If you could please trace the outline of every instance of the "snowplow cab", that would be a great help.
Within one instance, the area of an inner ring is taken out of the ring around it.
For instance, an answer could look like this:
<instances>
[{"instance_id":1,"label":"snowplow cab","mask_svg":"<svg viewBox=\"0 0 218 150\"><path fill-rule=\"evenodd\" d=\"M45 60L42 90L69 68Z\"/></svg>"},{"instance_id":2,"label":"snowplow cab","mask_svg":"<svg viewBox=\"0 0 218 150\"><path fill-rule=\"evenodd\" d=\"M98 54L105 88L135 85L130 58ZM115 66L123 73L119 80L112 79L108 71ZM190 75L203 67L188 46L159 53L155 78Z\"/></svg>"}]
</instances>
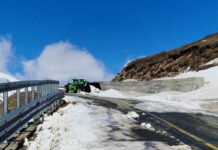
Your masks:
<instances>
[{"instance_id":1,"label":"snowplow cab","mask_svg":"<svg viewBox=\"0 0 218 150\"><path fill-rule=\"evenodd\" d=\"M69 83L65 85L65 89L66 93L70 92L77 93L81 91L88 92L92 91L91 90L90 87L89 82L84 79L73 79L71 83L70 81Z\"/></svg>"}]
</instances>

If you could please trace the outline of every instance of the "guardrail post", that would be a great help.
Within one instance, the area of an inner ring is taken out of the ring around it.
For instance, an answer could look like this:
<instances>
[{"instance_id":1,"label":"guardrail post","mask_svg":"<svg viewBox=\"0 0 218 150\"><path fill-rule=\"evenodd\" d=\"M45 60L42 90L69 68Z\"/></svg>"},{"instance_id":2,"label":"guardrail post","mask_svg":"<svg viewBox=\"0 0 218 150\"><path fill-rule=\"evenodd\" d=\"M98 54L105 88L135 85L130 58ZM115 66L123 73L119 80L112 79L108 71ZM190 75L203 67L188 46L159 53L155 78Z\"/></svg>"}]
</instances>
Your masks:
<instances>
[{"instance_id":1,"label":"guardrail post","mask_svg":"<svg viewBox=\"0 0 218 150\"><path fill-rule=\"evenodd\" d=\"M32 95L32 100L36 99L35 98L35 87L31 87Z\"/></svg>"},{"instance_id":2,"label":"guardrail post","mask_svg":"<svg viewBox=\"0 0 218 150\"><path fill-rule=\"evenodd\" d=\"M45 86L43 84L41 87L41 88L42 93L41 91L43 97L45 94Z\"/></svg>"},{"instance_id":3,"label":"guardrail post","mask_svg":"<svg viewBox=\"0 0 218 150\"><path fill-rule=\"evenodd\" d=\"M39 93L40 97L42 97L43 91L42 86L44 85L40 85L39 88Z\"/></svg>"},{"instance_id":4,"label":"guardrail post","mask_svg":"<svg viewBox=\"0 0 218 150\"><path fill-rule=\"evenodd\" d=\"M52 91L52 84L49 84L49 93L53 92Z\"/></svg>"},{"instance_id":5,"label":"guardrail post","mask_svg":"<svg viewBox=\"0 0 218 150\"><path fill-rule=\"evenodd\" d=\"M51 84L48 84L48 93L51 93Z\"/></svg>"},{"instance_id":6,"label":"guardrail post","mask_svg":"<svg viewBox=\"0 0 218 150\"><path fill-rule=\"evenodd\" d=\"M49 94L49 84L45 85L47 86L47 93L45 94Z\"/></svg>"},{"instance_id":7,"label":"guardrail post","mask_svg":"<svg viewBox=\"0 0 218 150\"><path fill-rule=\"evenodd\" d=\"M5 116L8 112L8 92L4 92L3 95L3 113Z\"/></svg>"},{"instance_id":8,"label":"guardrail post","mask_svg":"<svg viewBox=\"0 0 218 150\"><path fill-rule=\"evenodd\" d=\"M45 94L45 85L42 85L41 88L42 92L42 96L46 95Z\"/></svg>"},{"instance_id":9,"label":"guardrail post","mask_svg":"<svg viewBox=\"0 0 218 150\"><path fill-rule=\"evenodd\" d=\"M48 93L48 84L45 85L46 89L46 94L45 95L49 94Z\"/></svg>"},{"instance_id":10,"label":"guardrail post","mask_svg":"<svg viewBox=\"0 0 218 150\"><path fill-rule=\"evenodd\" d=\"M18 109L20 106L20 89L17 89L16 92L16 108Z\"/></svg>"},{"instance_id":11,"label":"guardrail post","mask_svg":"<svg viewBox=\"0 0 218 150\"><path fill-rule=\"evenodd\" d=\"M45 94L46 96L48 92L48 88L47 84L43 85L45 86Z\"/></svg>"},{"instance_id":12,"label":"guardrail post","mask_svg":"<svg viewBox=\"0 0 218 150\"><path fill-rule=\"evenodd\" d=\"M47 91L46 86L46 85L43 85L43 96L46 95L46 89Z\"/></svg>"},{"instance_id":13,"label":"guardrail post","mask_svg":"<svg viewBox=\"0 0 218 150\"><path fill-rule=\"evenodd\" d=\"M56 84L55 87L55 91L58 91L58 84Z\"/></svg>"},{"instance_id":14,"label":"guardrail post","mask_svg":"<svg viewBox=\"0 0 218 150\"><path fill-rule=\"evenodd\" d=\"M48 84L44 85L46 86L46 96L49 92L49 85Z\"/></svg>"},{"instance_id":15,"label":"guardrail post","mask_svg":"<svg viewBox=\"0 0 218 150\"><path fill-rule=\"evenodd\" d=\"M25 90L25 104L29 103L28 102L28 87L26 87Z\"/></svg>"},{"instance_id":16,"label":"guardrail post","mask_svg":"<svg viewBox=\"0 0 218 150\"><path fill-rule=\"evenodd\" d=\"M40 94L41 92L41 98L44 94L44 88L42 84L40 87L40 92L41 90Z\"/></svg>"},{"instance_id":17,"label":"guardrail post","mask_svg":"<svg viewBox=\"0 0 218 150\"><path fill-rule=\"evenodd\" d=\"M41 98L42 96L42 85L40 85L39 88L39 93L41 94L39 94Z\"/></svg>"},{"instance_id":18,"label":"guardrail post","mask_svg":"<svg viewBox=\"0 0 218 150\"><path fill-rule=\"evenodd\" d=\"M43 93L43 85L40 85L39 88L40 97L42 97Z\"/></svg>"},{"instance_id":19,"label":"guardrail post","mask_svg":"<svg viewBox=\"0 0 218 150\"><path fill-rule=\"evenodd\" d=\"M40 98L40 92L39 94L40 86L37 86L37 98Z\"/></svg>"}]
</instances>

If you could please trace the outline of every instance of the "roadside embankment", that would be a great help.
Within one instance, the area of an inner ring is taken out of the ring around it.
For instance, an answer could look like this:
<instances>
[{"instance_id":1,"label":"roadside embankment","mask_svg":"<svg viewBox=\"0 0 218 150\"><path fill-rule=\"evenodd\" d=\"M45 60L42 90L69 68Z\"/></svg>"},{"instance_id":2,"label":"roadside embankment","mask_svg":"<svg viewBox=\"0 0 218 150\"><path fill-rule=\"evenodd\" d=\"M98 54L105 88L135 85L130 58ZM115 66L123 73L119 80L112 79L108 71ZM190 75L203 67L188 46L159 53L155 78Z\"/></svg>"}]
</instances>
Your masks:
<instances>
[{"instance_id":1,"label":"roadside embankment","mask_svg":"<svg viewBox=\"0 0 218 150\"><path fill-rule=\"evenodd\" d=\"M200 77L192 77L190 78L176 79L158 80L144 81L126 82L115 82L105 81L99 82L102 90L106 90L113 89L121 91L133 91L147 93L157 93L165 91L172 91L187 92L195 90L201 87L205 84L204 78Z\"/></svg>"}]
</instances>

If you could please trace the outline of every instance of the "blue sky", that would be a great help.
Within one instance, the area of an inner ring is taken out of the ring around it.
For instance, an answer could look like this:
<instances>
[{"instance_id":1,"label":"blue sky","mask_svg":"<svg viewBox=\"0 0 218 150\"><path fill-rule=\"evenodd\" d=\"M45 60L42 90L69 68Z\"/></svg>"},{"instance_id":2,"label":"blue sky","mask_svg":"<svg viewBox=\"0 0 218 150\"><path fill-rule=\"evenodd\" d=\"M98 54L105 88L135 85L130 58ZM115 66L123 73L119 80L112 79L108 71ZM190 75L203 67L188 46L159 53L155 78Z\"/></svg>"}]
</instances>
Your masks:
<instances>
[{"instance_id":1,"label":"blue sky","mask_svg":"<svg viewBox=\"0 0 218 150\"><path fill-rule=\"evenodd\" d=\"M95 58L103 63L109 72L115 74L120 71L127 60L153 54L158 52L175 48L185 44L199 39L209 34L217 32L218 26L218 1L214 0L183 0L179 1L173 0L18 0L0 1L0 36L4 36L10 37L14 50L14 55L19 59L31 60L36 58L41 54L43 49L46 45L62 41L67 41L82 48L86 48ZM9 69L11 73L21 73L23 68L19 63Z\"/></svg>"}]
</instances>

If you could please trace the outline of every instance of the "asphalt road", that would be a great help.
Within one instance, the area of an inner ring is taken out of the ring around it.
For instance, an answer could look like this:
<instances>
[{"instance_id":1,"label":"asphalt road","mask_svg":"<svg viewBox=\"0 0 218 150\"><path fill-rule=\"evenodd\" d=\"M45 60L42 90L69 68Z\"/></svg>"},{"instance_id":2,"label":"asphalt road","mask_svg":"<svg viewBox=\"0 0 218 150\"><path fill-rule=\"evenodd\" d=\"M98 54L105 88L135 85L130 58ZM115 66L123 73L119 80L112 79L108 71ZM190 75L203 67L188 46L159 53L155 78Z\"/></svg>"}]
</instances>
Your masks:
<instances>
[{"instance_id":1,"label":"asphalt road","mask_svg":"<svg viewBox=\"0 0 218 150\"><path fill-rule=\"evenodd\" d=\"M218 148L218 119L217 117L200 114L181 113L175 112L165 113L145 112L147 113L155 116L156 117L160 117L162 121L165 123L160 123L161 121L156 118L149 117L145 117L145 119L151 119L148 121L152 121L152 125L156 127L156 128L160 128L163 129L174 136L178 138L185 143L193 147L197 147L201 149L213 149L217 150ZM144 111L137 109L133 106L139 102L136 101L123 99L107 98L97 97L85 95L80 95L70 94L70 95L79 97L93 100L97 103L99 103L107 107L110 107L118 109L124 112L133 111L135 111L140 114L144 112ZM143 137L143 132L141 131L135 131L142 135ZM145 133L144 136L148 135L148 133ZM148 137L146 140L150 139ZM168 123L170 124L166 124L166 122Z\"/></svg>"},{"instance_id":2,"label":"asphalt road","mask_svg":"<svg viewBox=\"0 0 218 150\"><path fill-rule=\"evenodd\" d=\"M154 114L161 117L170 122L185 130L210 143L218 147L218 119L217 117L200 114L181 113L175 112L171 112L169 113L152 113Z\"/></svg>"}]
</instances>

